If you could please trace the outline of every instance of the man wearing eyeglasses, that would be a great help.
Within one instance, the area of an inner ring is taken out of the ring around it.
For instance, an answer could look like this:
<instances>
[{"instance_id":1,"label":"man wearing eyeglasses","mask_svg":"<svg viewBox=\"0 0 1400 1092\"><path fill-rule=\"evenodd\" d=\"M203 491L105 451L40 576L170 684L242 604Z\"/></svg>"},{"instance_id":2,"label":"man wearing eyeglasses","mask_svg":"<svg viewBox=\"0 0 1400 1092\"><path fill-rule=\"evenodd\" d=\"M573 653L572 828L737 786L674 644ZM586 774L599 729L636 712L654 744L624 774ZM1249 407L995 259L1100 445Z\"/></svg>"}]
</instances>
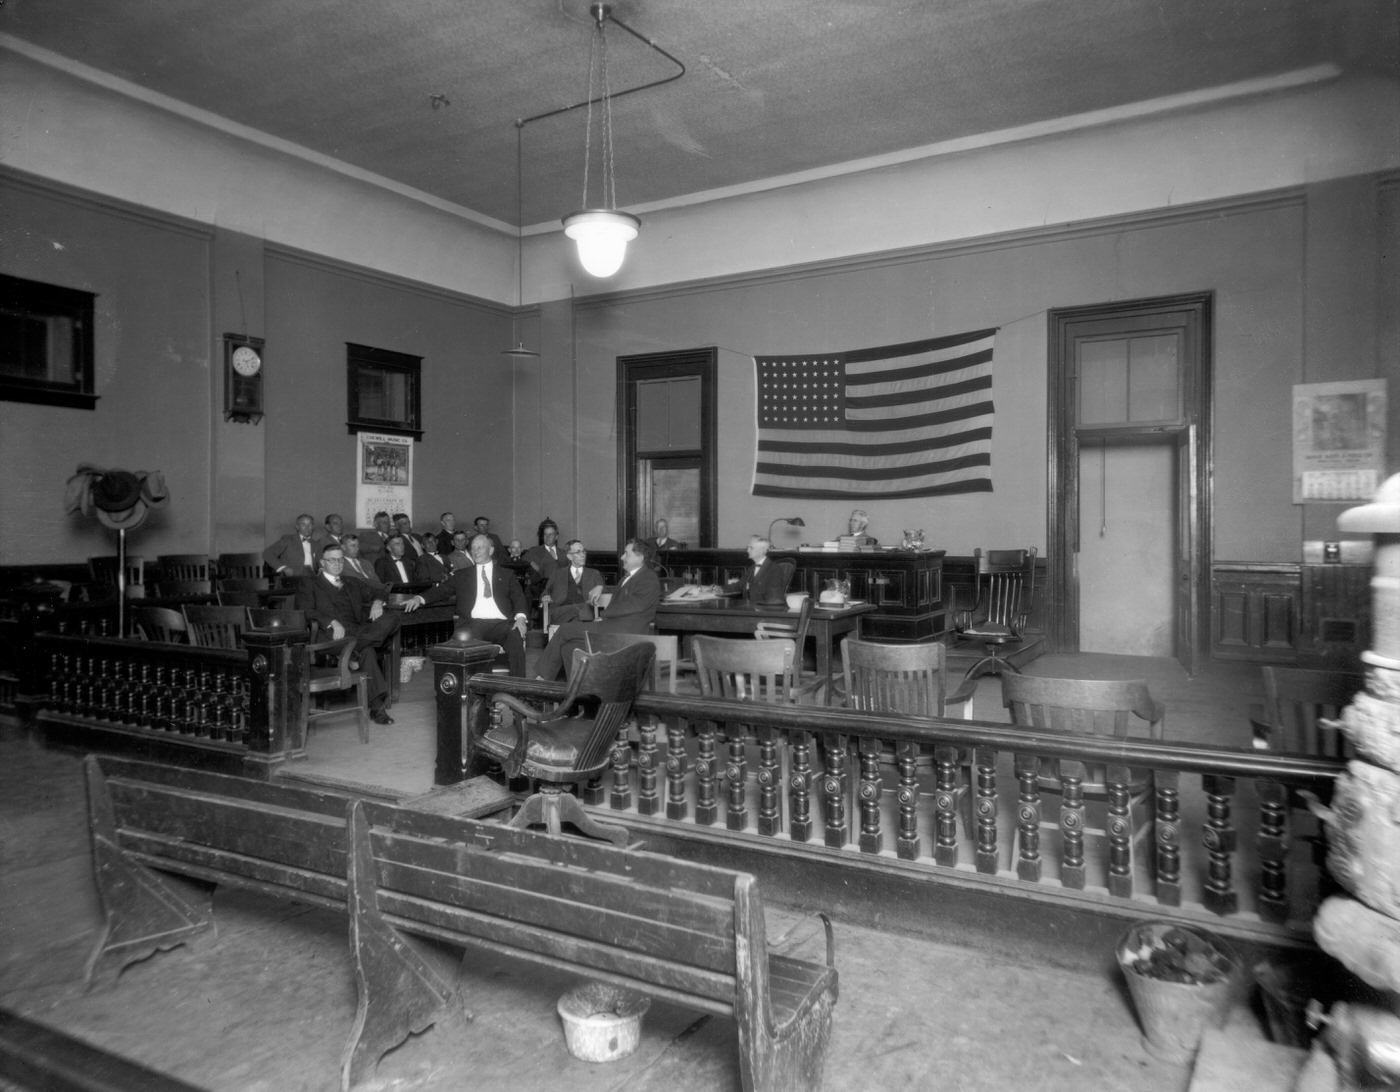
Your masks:
<instances>
[{"instance_id":1,"label":"man wearing eyeglasses","mask_svg":"<svg viewBox=\"0 0 1400 1092\"><path fill-rule=\"evenodd\" d=\"M559 566L552 574L540 599L542 605L549 604L550 624L560 624L581 619L590 621L595 615L596 602L603 592L604 580L596 569L586 567L587 551L580 540L570 540L565 547L566 564Z\"/></svg>"},{"instance_id":2,"label":"man wearing eyeglasses","mask_svg":"<svg viewBox=\"0 0 1400 1092\"><path fill-rule=\"evenodd\" d=\"M560 625L542 653L537 669L537 678L554 681L566 666L572 671L574 650L585 648L589 629L642 634L650 631L662 595L658 575L646 564L648 549L640 539L628 539L620 556L623 575L602 619L595 622L571 621Z\"/></svg>"},{"instance_id":3,"label":"man wearing eyeglasses","mask_svg":"<svg viewBox=\"0 0 1400 1092\"><path fill-rule=\"evenodd\" d=\"M349 636L355 640L355 649L368 677L369 714L374 723L385 725L394 723L384 707L389 690L379 659L379 652L386 648L402 623L397 613L384 611L384 602L364 581L344 576L344 553L341 545L332 543L321 550L319 573L304 575L298 590L297 606L335 641Z\"/></svg>"}]
</instances>

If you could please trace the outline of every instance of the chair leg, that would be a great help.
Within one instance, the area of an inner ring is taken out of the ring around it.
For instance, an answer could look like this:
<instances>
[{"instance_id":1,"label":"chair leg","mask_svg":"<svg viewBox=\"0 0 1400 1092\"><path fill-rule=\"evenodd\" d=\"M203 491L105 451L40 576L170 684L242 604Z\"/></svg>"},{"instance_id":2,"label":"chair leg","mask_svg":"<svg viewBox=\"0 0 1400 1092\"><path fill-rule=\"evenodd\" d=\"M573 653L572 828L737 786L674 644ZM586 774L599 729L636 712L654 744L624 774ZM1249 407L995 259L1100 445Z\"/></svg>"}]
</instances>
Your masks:
<instances>
[{"instance_id":1,"label":"chair leg","mask_svg":"<svg viewBox=\"0 0 1400 1092\"><path fill-rule=\"evenodd\" d=\"M361 742L367 744L369 740L369 732L367 680L363 675L357 680L357 715Z\"/></svg>"}]
</instances>

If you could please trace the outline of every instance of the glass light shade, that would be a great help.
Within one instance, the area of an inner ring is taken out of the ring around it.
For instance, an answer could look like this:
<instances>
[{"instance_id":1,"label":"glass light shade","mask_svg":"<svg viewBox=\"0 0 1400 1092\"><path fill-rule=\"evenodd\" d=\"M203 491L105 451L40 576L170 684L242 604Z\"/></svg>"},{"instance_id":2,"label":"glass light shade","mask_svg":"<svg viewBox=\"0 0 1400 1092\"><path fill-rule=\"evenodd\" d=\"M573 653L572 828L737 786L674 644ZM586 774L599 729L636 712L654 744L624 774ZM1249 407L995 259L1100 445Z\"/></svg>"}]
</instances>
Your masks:
<instances>
[{"instance_id":1,"label":"glass light shade","mask_svg":"<svg viewBox=\"0 0 1400 1092\"><path fill-rule=\"evenodd\" d=\"M585 210L566 216L563 220L565 234L576 242L580 261L586 271L597 278L609 277L618 271L625 257L627 243L637 238L641 221L633 215L612 210Z\"/></svg>"}]
</instances>

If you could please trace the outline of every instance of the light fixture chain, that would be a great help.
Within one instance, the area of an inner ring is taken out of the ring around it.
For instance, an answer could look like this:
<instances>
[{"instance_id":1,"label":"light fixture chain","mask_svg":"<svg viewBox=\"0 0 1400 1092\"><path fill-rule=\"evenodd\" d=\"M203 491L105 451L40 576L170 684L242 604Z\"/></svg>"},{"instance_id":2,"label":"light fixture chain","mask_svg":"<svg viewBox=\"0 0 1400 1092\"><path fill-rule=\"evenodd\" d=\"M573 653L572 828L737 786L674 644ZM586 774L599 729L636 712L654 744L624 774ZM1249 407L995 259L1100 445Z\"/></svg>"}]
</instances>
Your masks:
<instances>
[{"instance_id":1,"label":"light fixture chain","mask_svg":"<svg viewBox=\"0 0 1400 1092\"><path fill-rule=\"evenodd\" d=\"M603 96L604 155L603 178L603 193L604 209L616 209L613 130L611 104L612 100L611 93L606 38L600 21L599 34L601 40L601 69Z\"/></svg>"},{"instance_id":2,"label":"light fixture chain","mask_svg":"<svg viewBox=\"0 0 1400 1092\"><path fill-rule=\"evenodd\" d=\"M584 172L583 179L582 208L588 208L588 186L591 157L591 139L593 124L593 105L595 98L595 74L600 39L605 50L606 46L602 31L602 24L600 20L596 25L590 41L590 51L586 106Z\"/></svg>"}]
</instances>

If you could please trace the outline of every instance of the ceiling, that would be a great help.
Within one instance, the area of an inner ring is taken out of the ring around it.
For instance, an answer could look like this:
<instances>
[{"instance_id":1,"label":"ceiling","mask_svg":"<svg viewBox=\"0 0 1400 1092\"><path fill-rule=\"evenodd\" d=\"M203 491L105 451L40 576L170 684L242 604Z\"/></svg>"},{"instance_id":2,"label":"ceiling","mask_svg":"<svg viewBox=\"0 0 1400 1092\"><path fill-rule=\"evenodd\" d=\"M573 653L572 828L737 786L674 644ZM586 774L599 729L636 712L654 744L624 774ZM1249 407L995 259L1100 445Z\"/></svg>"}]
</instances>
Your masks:
<instances>
[{"instance_id":1,"label":"ceiling","mask_svg":"<svg viewBox=\"0 0 1400 1092\"><path fill-rule=\"evenodd\" d=\"M693 194L888 155L899 151L1323 65L1393 76L1400 67L1396 0L711 0L616 0L611 14L685 64L682 79L617 99L614 108L617 207L635 209ZM591 20L585 0L239 0L6 0L0 8L0 31L132 83L511 225L553 221L581 206L585 111L578 109L523 126L523 217L517 220L516 121L586 99ZM676 66L618 27L607 26L613 92L670 75ZM589 203L599 204L595 164Z\"/></svg>"}]
</instances>

